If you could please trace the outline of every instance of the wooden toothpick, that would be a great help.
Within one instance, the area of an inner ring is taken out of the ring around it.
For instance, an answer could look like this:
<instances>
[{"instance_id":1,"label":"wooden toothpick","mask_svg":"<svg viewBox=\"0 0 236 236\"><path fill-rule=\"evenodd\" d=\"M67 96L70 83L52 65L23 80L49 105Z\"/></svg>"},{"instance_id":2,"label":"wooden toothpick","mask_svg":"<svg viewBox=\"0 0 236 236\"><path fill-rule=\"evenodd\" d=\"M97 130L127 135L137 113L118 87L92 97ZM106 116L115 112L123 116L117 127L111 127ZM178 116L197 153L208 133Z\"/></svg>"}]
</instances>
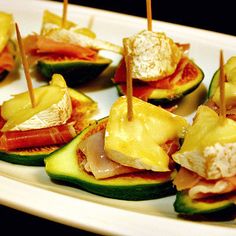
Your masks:
<instances>
[{"instance_id":1,"label":"wooden toothpick","mask_svg":"<svg viewBox=\"0 0 236 236\"><path fill-rule=\"evenodd\" d=\"M128 121L131 121L133 117L133 105L132 101L133 91L132 81L131 68L131 62L130 57L128 54L126 57L127 79L127 89L126 93L127 99L127 111Z\"/></svg>"},{"instance_id":2,"label":"wooden toothpick","mask_svg":"<svg viewBox=\"0 0 236 236\"><path fill-rule=\"evenodd\" d=\"M63 9L62 22L61 27L64 28L66 24L67 18L67 14L68 4L68 0L63 0Z\"/></svg>"},{"instance_id":3,"label":"wooden toothpick","mask_svg":"<svg viewBox=\"0 0 236 236\"><path fill-rule=\"evenodd\" d=\"M224 61L223 52L224 51L220 50L220 78L219 82L220 90L220 118L221 116L223 121L224 120L226 116L226 112L225 95L225 78L224 65Z\"/></svg>"},{"instance_id":4,"label":"wooden toothpick","mask_svg":"<svg viewBox=\"0 0 236 236\"><path fill-rule=\"evenodd\" d=\"M31 104L33 108L36 106L35 99L34 91L33 89L32 82L29 71L29 67L28 62L25 55L25 52L21 36L20 31L16 22L15 25L16 31L18 43L20 51L22 62L24 70L25 76L27 83L28 91L30 96Z\"/></svg>"},{"instance_id":5,"label":"wooden toothpick","mask_svg":"<svg viewBox=\"0 0 236 236\"><path fill-rule=\"evenodd\" d=\"M146 0L146 5L147 19L147 27L149 31L152 31L152 7L151 0Z\"/></svg>"}]
</instances>

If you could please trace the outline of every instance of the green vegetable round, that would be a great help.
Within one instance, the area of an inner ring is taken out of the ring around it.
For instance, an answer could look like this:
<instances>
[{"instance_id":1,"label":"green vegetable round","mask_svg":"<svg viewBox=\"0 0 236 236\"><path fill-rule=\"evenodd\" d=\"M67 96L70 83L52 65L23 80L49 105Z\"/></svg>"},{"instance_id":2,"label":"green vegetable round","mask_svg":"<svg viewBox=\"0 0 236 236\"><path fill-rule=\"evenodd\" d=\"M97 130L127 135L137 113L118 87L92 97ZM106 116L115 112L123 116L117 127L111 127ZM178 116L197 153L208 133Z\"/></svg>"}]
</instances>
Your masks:
<instances>
[{"instance_id":1,"label":"green vegetable round","mask_svg":"<svg viewBox=\"0 0 236 236\"><path fill-rule=\"evenodd\" d=\"M37 66L38 71L47 79L50 80L53 74L56 73L61 74L64 78L68 86L73 87L80 85L98 77L110 64L112 62L110 59L99 57L96 61L76 60L64 60L60 61L46 60L42 60L38 61Z\"/></svg>"}]
</instances>

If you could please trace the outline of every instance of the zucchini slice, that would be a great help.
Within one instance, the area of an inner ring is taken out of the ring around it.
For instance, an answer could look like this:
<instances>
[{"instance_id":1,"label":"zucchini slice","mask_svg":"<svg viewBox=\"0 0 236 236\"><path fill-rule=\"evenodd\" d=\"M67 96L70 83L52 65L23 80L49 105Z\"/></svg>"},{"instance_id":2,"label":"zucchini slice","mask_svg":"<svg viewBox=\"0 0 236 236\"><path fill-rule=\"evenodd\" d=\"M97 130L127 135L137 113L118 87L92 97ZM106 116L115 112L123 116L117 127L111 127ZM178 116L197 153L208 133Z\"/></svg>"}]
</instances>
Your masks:
<instances>
[{"instance_id":1,"label":"zucchini slice","mask_svg":"<svg viewBox=\"0 0 236 236\"><path fill-rule=\"evenodd\" d=\"M40 73L48 80L50 80L53 74L56 73L61 74L64 78L68 86L73 87L77 86L84 83L96 78L111 64L112 60L106 58L100 57L95 61L77 60L39 60L37 64L37 68Z\"/></svg>"},{"instance_id":2,"label":"zucchini slice","mask_svg":"<svg viewBox=\"0 0 236 236\"><path fill-rule=\"evenodd\" d=\"M136 173L120 175L120 176L99 180L98 180L92 175L84 171L79 164L79 157L77 148L79 143L84 139L90 135L106 127L107 118L104 118L93 124L85 129L76 137L66 145L49 155L45 160L45 165L46 171L50 178L66 185L71 185L85 190L92 193L111 198L127 200L142 200L159 198L175 194L176 191L172 184L172 180L176 172L168 173L160 173L149 171L144 171Z\"/></svg>"}]
</instances>

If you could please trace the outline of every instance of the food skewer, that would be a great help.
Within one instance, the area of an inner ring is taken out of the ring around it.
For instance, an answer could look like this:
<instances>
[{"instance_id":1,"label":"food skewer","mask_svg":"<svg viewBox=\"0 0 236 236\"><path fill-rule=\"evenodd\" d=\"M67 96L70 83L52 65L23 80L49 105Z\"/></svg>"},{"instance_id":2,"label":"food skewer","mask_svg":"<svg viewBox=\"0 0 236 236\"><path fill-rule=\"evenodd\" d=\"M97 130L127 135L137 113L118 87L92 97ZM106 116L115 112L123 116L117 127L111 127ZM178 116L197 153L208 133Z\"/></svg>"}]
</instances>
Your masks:
<instances>
[{"instance_id":1,"label":"food skewer","mask_svg":"<svg viewBox=\"0 0 236 236\"><path fill-rule=\"evenodd\" d=\"M147 18L147 27L149 31L152 31L152 11L151 0L146 0L146 4Z\"/></svg>"},{"instance_id":2,"label":"food skewer","mask_svg":"<svg viewBox=\"0 0 236 236\"><path fill-rule=\"evenodd\" d=\"M226 112L225 95L225 80L224 63L224 59L223 52L224 51L220 50L220 78L219 82L220 90L220 117L222 118L222 122L225 118L226 116Z\"/></svg>"},{"instance_id":3,"label":"food skewer","mask_svg":"<svg viewBox=\"0 0 236 236\"><path fill-rule=\"evenodd\" d=\"M63 29L66 23L67 17L68 1L69 0L64 0L63 3L63 11L62 20L62 24L61 26Z\"/></svg>"},{"instance_id":4,"label":"food skewer","mask_svg":"<svg viewBox=\"0 0 236 236\"><path fill-rule=\"evenodd\" d=\"M131 121L133 117L133 109L132 98L133 92L132 81L131 68L131 64L130 55L125 54L127 55L125 55L126 59L127 75L127 115L128 121Z\"/></svg>"},{"instance_id":5,"label":"food skewer","mask_svg":"<svg viewBox=\"0 0 236 236\"><path fill-rule=\"evenodd\" d=\"M126 77L127 83L127 115L128 121L131 121L133 117L133 108L132 104L133 88L132 83L131 62L131 57L128 53L126 49L125 50L125 57L127 72L127 79ZM147 25L148 30L151 31L152 31L152 15L151 0L146 0L147 19L148 24Z\"/></svg>"},{"instance_id":6,"label":"food skewer","mask_svg":"<svg viewBox=\"0 0 236 236\"><path fill-rule=\"evenodd\" d=\"M18 42L21 56L23 66L26 79L27 83L28 90L30 97L31 102L33 109L36 106L35 97L32 82L29 71L29 67L28 62L25 55L25 52L21 36L20 31L16 22L15 25L17 37Z\"/></svg>"}]
</instances>

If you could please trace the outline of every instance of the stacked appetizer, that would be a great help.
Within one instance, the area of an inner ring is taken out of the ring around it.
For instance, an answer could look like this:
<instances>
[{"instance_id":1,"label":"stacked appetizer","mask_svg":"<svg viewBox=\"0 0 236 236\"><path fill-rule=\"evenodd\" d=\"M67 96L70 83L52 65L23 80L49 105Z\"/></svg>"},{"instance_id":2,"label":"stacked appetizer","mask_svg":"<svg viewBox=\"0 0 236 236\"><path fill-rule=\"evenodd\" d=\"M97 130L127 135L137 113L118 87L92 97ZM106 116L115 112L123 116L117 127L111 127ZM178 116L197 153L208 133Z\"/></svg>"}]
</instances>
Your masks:
<instances>
[{"instance_id":1,"label":"stacked appetizer","mask_svg":"<svg viewBox=\"0 0 236 236\"><path fill-rule=\"evenodd\" d=\"M209 91L209 100L205 105L201 105L198 109L192 125L189 129L185 136L183 144L180 150L172 156L175 162L181 165L180 170L175 178L174 183L178 191L176 200L174 204L175 210L181 214L191 216L203 216L207 219L211 218L216 219L218 218L229 219L236 217L236 132L235 109L236 73L236 57L231 57L224 67L226 72L225 93L226 117L224 118L219 114L220 100L220 93L219 82L220 74L219 69L215 74L211 83Z\"/></svg>"},{"instance_id":2,"label":"stacked appetizer","mask_svg":"<svg viewBox=\"0 0 236 236\"><path fill-rule=\"evenodd\" d=\"M229 59L224 66L225 76L226 76L225 87L225 94L226 116L232 119L236 120L236 57L234 56ZM218 114L219 112L220 98L220 89L218 85L219 83L220 74L220 70L217 70L214 75L211 81L208 93L208 98L207 105L217 112Z\"/></svg>"},{"instance_id":3,"label":"stacked appetizer","mask_svg":"<svg viewBox=\"0 0 236 236\"><path fill-rule=\"evenodd\" d=\"M0 118L0 159L3 160L14 163L26 165L43 165L44 163L43 159L50 153L68 142L90 123L90 116L97 106L95 102L85 95L67 87L66 83L63 77L58 74L54 74L49 85L44 86L34 89L36 104L33 108L30 101L29 93L26 92L15 95L10 100L3 102L0 108L1 115Z\"/></svg>"},{"instance_id":4,"label":"stacked appetizer","mask_svg":"<svg viewBox=\"0 0 236 236\"><path fill-rule=\"evenodd\" d=\"M155 104L168 103L178 99L196 89L203 79L204 77L203 73L199 67L191 60L187 56L185 53L189 47L189 45L181 45L176 43L170 38L163 33L148 31L149 30L144 30L129 38L124 39L124 45L126 45L128 53L131 55L131 64L133 69L131 75L133 79L133 95L136 97ZM117 87L119 94L126 94L126 62L124 58L116 72L113 80Z\"/></svg>"},{"instance_id":5,"label":"stacked appetizer","mask_svg":"<svg viewBox=\"0 0 236 236\"><path fill-rule=\"evenodd\" d=\"M180 148L179 139L183 137L188 124L184 118L173 114L161 108L133 97L133 117L132 121L128 121L127 116L127 98L122 96L115 102L111 108L109 116L88 127L69 143L56 152L53 153L45 159L45 166L47 174L53 179L76 185L90 192L100 195L113 198L131 200L138 200L158 198L167 196L175 193L172 181L176 172L170 156Z\"/></svg>"},{"instance_id":6,"label":"stacked appetizer","mask_svg":"<svg viewBox=\"0 0 236 236\"><path fill-rule=\"evenodd\" d=\"M95 34L90 30L86 28L80 28L74 22L67 21L64 28L61 28L62 18L48 11L45 11L43 17L43 22L41 32L40 34L32 34L25 38L26 53L31 64L36 64L39 71L42 75L48 79L51 79L52 74L57 73L62 74L69 86L76 86L89 80L96 78L112 61L99 55L99 51L103 49L112 51L116 53L122 53L122 47L113 44L102 40L97 39Z\"/></svg>"},{"instance_id":7,"label":"stacked appetizer","mask_svg":"<svg viewBox=\"0 0 236 236\"><path fill-rule=\"evenodd\" d=\"M0 11L0 81L1 81L14 69L15 65L14 59L15 55L15 46L11 39L12 34L13 30L13 16L10 14L3 12Z\"/></svg>"}]
</instances>

